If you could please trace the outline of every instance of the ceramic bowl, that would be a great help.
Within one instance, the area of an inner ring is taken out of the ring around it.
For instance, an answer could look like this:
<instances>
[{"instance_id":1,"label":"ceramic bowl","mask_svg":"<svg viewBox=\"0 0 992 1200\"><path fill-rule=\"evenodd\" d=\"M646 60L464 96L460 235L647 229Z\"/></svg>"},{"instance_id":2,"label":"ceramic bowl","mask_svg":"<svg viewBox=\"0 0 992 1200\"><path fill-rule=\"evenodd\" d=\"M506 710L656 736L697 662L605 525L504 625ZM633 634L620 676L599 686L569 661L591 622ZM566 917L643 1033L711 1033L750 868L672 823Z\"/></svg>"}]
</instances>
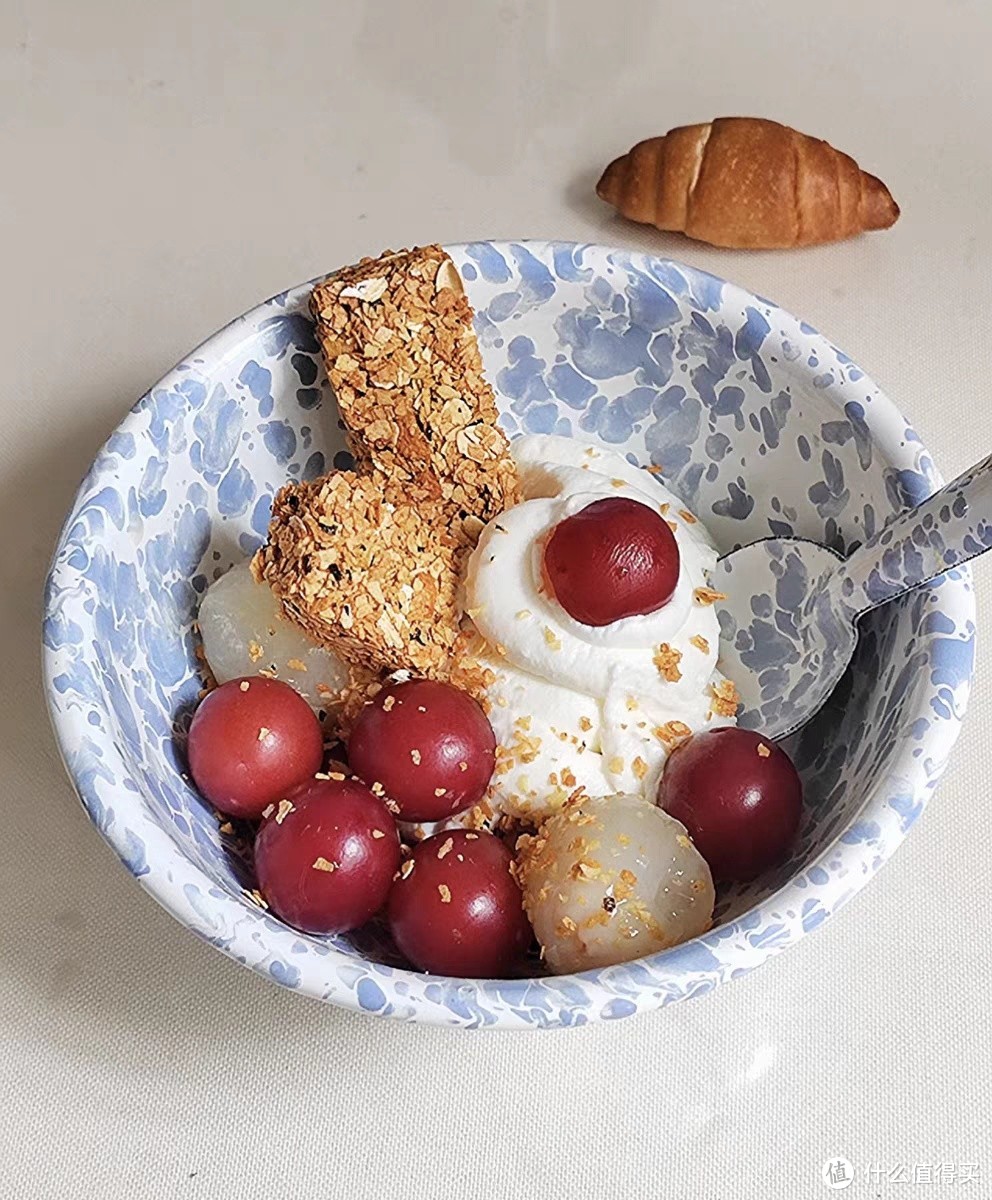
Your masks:
<instances>
[{"instance_id":1,"label":"ceramic bowl","mask_svg":"<svg viewBox=\"0 0 992 1200\"><path fill-rule=\"evenodd\" d=\"M972 672L975 607L969 574L959 571L867 617L853 665L828 707L788 746L805 780L806 813L793 855L779 870L721 895L712 932L681 946L631 963L572 976L508 981L432 977L396 967L376 942L301 935L258 907L250 897L251 879L185 776L180 736L198 692L193 624L199 598L212 579L261 545L276 488L349 463L306 306L310 284L279 294L217 333L146 394L110 438L83 483L58 543L48 585L44 628L45 670L53 722L69 774L95 825L139 882L189 930L282 986L335 1004L402 1019L478 1027L552 1027L620 1017L704 992L749 970L810 932L864 885L899 844L938 782L962 721ZM722 549L770 534L799 534L847 551L899 509L918 502L942 482L915 431L861 370L811 327L736 286L672 261L587 244L481 242L451 248L472 302L487 375L498 391L506 431L585 435L663 471L664 479L705 522Z\"/></svg>"}]
</instances>

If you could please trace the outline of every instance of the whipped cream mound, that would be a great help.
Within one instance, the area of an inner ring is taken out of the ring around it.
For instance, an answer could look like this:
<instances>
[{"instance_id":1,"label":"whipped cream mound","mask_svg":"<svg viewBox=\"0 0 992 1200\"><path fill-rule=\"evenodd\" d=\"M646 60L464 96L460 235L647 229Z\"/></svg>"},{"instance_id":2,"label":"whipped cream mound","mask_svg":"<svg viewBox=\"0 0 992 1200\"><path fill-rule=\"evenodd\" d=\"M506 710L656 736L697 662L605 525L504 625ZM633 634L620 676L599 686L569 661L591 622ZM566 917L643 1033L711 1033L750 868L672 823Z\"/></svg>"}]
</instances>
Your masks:
<instances>
[{"instance_id":1,"label":"whipped cream mound","mask_svg":"<svg viewBox=\"0 0 992 1200\"><path fill-rule=\"evenodd\" d=\"M469 561L465 581L465 611L492 650L486 663L496 677L487 690L491 721L500 746L490 802L505 814L537 821L560 807L580 787L588 797L628 793L653 801L667 754L693 731L735 723L718 693L728 686L716 669L720 629L714 605L696 591L706 588L718 554L700 522L647 471L632 465L619 455L578 440L551 435L519 437L510 447L520 475L524 500L487 524ZM572 618L542 586L542 555L546 538L558 523L594 502L607 497L624 497L656 508L672 525L681 558L680 578L671 601L655 613L628 617L601 627L586 626Z\"/></svg>"}]
</instances>

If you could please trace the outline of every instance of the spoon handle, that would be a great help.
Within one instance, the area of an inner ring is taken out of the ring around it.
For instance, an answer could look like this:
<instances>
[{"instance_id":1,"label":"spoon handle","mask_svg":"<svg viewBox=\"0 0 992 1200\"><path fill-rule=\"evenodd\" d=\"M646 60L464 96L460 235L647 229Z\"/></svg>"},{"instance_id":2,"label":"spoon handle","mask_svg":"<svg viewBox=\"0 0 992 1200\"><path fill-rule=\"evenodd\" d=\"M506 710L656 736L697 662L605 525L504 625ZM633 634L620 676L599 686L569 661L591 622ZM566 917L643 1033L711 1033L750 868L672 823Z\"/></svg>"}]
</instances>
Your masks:
<instances>
[{"instance_id":1,"label":"spoon handle","mask_svg":"<svg viewBox=\"0 0 992 1200\"><path fill-rule=\"evenodd\" d=\"M854 616L887 602L992 549L992 455L978 463L914 508L898 514L839 567L836 577L844 607Z\"/></svg>"}]
</instances>

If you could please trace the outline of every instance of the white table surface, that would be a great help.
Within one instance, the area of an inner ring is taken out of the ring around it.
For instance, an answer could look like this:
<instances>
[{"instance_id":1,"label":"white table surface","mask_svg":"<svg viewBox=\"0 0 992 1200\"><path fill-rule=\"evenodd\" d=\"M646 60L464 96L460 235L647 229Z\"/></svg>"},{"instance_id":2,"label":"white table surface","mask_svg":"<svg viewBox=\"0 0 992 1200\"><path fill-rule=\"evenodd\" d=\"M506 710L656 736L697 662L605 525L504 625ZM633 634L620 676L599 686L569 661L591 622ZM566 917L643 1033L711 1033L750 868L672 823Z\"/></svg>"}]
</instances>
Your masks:
<instances>
[{"instance_id":1,"label":"white table surface","mask_svg":"<svg viewBox=\"0 0 992 1200\"><path fill-rule=\"evenodd\" d=\"M8 1L0 6L0 336L7 365L0 395L0 503L6 519L0 606L7 663L0 705L0 835L0 1196L93 1198L524 1198L623 1197L790 1200L831 1195L820 1180L823 1161L843 1154L861 1173L848 1196L992 1196L990 999L990 675L982 655L967 726L937 798L883 874L828 925L754 974L703 999L629 1021L551 1034L468 1034L354 1016L281 991L197 942L138 888L102 843L71 794L50 736L38 674L40 590L57 527L94 452L134 399L189 348L231 317L283 287L387 246L485 236L544 236L613 242L681 257L774 298L841 344L911 417L948 477L989 449L992 286L992 9L982 0L667 4L656 1L361 2ZM893 231L806 253L751 254L716 251L621 222L591 194L598 169L638 138L721 114L750 113L777 118L830 140L887 180L904 211ZM959 1179L976 1163L982 1182L922 1183L940 1162ZM977 568L982 615L988 612L992 564Z\"/></svg>"}]
</instances>

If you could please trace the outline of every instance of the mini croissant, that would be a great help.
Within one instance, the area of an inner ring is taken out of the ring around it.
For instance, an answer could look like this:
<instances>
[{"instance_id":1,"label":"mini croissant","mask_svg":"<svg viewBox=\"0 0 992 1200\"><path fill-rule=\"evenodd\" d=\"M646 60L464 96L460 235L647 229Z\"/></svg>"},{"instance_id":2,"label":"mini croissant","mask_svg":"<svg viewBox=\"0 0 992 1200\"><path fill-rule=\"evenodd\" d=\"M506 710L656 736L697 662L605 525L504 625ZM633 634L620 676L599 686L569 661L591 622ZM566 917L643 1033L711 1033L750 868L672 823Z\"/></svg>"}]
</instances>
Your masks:
<instances>
[{"instance_id":1,"label":"mini croissant","mask_svg":"<svg viewBox=\"0 0 992 1200\"><path fill-rule=\"evenodd\" d=\"M885 185L826 142L767 119L732 117L673 129L665 135L642 141L607 167L597 186L597 194L627 217L721 247L759 249L787 248L828 242L893 225L900 211Z\"/></svg>"}]
</instances>

